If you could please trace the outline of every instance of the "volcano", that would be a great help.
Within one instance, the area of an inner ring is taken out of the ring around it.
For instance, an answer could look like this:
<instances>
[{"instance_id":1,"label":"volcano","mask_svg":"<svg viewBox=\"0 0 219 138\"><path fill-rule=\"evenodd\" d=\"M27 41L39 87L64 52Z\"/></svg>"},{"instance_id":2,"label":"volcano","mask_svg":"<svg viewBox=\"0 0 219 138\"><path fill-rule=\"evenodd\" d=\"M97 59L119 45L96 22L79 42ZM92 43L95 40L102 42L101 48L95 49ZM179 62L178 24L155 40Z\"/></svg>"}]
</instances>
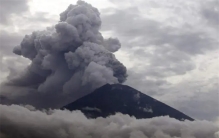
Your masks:
<instances>
[{"instance_id":1,"label":"volcano","mask_svg":"<svg viewBox=\"0 0 219 138\"><path fill-rule=\"evenodd\" d=\"M117 84L107 84L97 89L93 92L67 105L63 107L62 108L62 109L66 109L71 111L75 110L79 110L83 112L88 118L107 117L107 116L116 114L117 113L127 114L131 116L133 116L139 119L144 118L151 118L161 116L168 116L182 121L184 120L188 120L193 121L194 119L171 107L149 96L138 91L131 87L125 85Z\"/></svg>"}]
</instances>

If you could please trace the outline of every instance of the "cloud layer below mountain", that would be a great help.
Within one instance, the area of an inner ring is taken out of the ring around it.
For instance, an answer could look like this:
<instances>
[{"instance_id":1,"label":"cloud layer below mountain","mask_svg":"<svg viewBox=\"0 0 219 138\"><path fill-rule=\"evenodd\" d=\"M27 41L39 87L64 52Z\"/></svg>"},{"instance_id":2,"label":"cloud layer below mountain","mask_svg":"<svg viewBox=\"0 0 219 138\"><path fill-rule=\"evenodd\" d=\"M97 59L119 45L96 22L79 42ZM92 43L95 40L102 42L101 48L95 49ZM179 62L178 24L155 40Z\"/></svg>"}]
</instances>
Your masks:
<instances>
[{"instance_id":1,"label":"cloud layer below mountain","mask_svg":"<svg viewBox=\"0 0 219 138\"><path fill-rule=\"evenodd\" d=\"M131 117L127 115L119 114L113 115L106 118L102 118L90 119L86 118L80 111L75 111L71 112L66 110L46 110L40 111L31 106L25 106L13 105L9 106L5 105L0 105L1 114L0 118L1 122L1 126L0 133L1 138L10 138L19 137L30 138L69 138L73 137L80 138L143 138L219 138L219 128L210 122L206 121L179 121L172 118L166 117L158 117L150 119L138 119Z\"/></svg>"}]
</instances>

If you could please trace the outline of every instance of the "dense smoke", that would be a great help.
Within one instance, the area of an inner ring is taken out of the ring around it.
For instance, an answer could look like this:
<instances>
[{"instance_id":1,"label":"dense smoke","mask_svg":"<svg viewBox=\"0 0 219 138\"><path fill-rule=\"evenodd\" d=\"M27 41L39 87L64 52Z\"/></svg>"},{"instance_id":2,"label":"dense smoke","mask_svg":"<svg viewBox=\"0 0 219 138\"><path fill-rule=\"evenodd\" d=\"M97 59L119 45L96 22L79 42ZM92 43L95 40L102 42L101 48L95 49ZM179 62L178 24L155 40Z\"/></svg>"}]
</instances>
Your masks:
<instances>
[{"instance_id":1,"label":"dense smoke","mask_svg":"<svg viewBox=\"0 0 219 138\"><path fill-rule=\"evenodd\" d=\"M117 114L106 118L88 119L79 111L74 111L72 112L64 110L65 111L57 110L46 110L42 111L36 110L33 107L29 106L24 107L16 105L9 106L5 105L0 105L1 114L0 118L1 122L1 126L0 133L1 138L18 138L16 137L25 138L91 138L219 138L219 128L211 123L207 121L179 121L172 118L167 117L157 117L150 119L138 119L131 117L127 115Z\"/></svg>"},{"instance_id":2,"label":"dense smoke","mask_svg":"<svg viewBox=\"0 0 219 138\"><path fill-rule=\"evenodd\" d=\"M119 40L115 38L104 39L99 31L101 24L100 14L98 10L85 2L79 0L76 5L70 5L64 12L60 14L60 20L57 24L42 31L35 31L30 35L26 35L19 46L14 48L14 53L29 59L31 62L25 71L17 76L10 76L9 82L2 84L1 91L2 99L16 103L31 104L37 107L45 108L46 107L59 107L67 103L75 100L103 85L107 83L111 84L116 83L123 83L126 79L127 75L125 66L116 59L113 53L117 51L121 46Z\"/></svg>"}]
</instances>

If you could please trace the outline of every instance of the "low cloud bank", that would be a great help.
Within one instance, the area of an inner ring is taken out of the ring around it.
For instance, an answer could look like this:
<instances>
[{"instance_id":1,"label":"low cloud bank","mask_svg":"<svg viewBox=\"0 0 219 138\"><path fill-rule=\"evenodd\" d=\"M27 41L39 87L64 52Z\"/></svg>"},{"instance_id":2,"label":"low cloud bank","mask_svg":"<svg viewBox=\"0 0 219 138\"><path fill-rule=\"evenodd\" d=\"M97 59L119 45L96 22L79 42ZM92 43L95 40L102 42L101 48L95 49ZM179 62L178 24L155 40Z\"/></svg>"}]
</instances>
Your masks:
<instances>
[{"instance_id":1,"label":"low cloud bank","mask_svg":"<svg viewBox=\"0 0 219 138\"><path fill-rule=\"evenodd\" d=\"M211 122L205 121L179 121L175 119L167 117L157 117L149 119L137 119L128 115L118 114L105 118L89 119L84 116L84 114L79 111L55 110L35 110L35 108L31 106L25 106L13 105L9 106L5 105L0 105L0 137L3 138L219 138L219 128Z\"/></svg>"}]
</instances>

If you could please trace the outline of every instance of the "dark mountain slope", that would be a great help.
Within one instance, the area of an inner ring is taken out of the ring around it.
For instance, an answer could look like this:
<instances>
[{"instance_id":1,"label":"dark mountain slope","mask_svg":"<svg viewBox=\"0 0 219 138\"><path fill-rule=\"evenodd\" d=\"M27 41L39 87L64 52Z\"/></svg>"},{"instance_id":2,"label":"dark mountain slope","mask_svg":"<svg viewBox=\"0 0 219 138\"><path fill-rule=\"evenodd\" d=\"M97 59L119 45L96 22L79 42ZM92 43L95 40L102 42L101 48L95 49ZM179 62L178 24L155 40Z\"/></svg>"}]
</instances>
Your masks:
<instances>
[{"instance_id":1,"label":"dark mountain slope","mask_svg":"<svg viewBox=\"0 0 219 138\"><path fill-rule=\"evenodd\" d=\"M165 116L167 115L173 118L175 118L179 120L195 120L171 107L148 96L128 86L123 85L119 84L115 84L111 85L107 84L103 86L95 90L95 91L88 95L81 98L76 101L65 106L61 109L76 110L81 110L87 117L94 118L101 116L104 117L115 114L115 113L120 112L124 114L127 114L131 116L135 116L137 118L150 118L160 116Z\"/></svg>"}]
</instances>

